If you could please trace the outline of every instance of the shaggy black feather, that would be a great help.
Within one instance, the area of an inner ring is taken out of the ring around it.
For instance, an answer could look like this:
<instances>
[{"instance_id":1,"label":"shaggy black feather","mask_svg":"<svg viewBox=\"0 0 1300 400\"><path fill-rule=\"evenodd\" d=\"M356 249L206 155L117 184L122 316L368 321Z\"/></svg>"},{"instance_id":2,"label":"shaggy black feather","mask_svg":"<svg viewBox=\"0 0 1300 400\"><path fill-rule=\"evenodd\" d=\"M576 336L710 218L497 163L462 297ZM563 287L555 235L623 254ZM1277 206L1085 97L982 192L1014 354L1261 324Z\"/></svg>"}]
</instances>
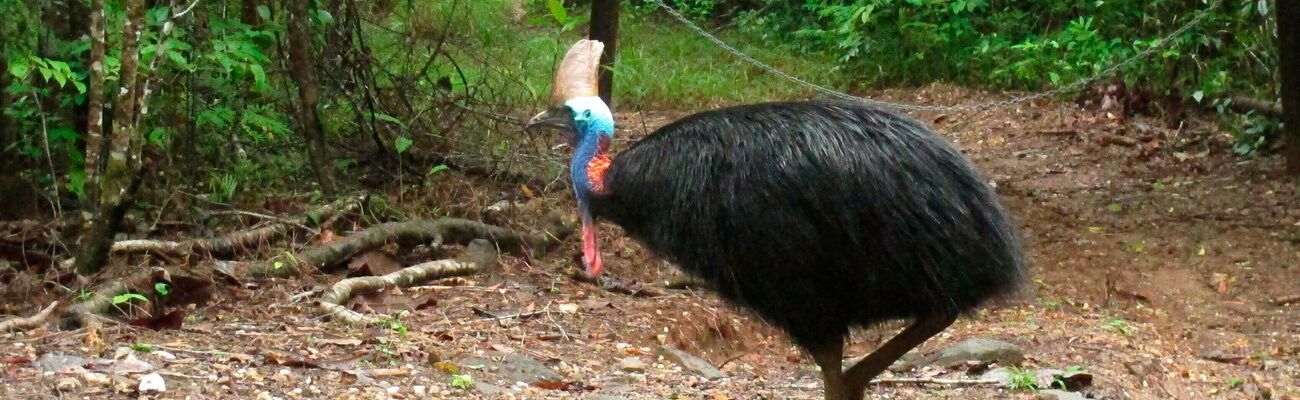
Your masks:
<instances>
[{"instance_id":1,"label":"shaggy black feather","mask_svg":"<svg viewBox=\"0 0 1300 400\"><path fill-rule=\"evenodd\" d=\"M1017 233L991 189L981 179L972 166L949 142L911 119L860 104L828 101L758 103L698 113L664 127L617 155L604 179L608 195L593 195L593 214L616 223L652 250L691 273L714 283L722 297L752 310L789 333L801 346L814 347L841 340L851 326L867 325L885 320L969 312L988 298L1013 291L1023 280L1025 268Z\"/></svg>"}]
</instances>

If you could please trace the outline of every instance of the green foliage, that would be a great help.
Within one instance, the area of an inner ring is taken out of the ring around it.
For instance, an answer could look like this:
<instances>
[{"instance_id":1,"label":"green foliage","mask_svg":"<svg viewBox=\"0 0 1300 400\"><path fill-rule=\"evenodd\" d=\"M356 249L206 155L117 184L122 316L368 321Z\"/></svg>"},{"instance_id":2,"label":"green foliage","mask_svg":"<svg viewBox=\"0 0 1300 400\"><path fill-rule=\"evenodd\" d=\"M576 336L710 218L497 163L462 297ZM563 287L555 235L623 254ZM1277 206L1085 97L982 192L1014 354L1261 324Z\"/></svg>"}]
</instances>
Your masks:
<instances>
[{"instance_id":1,"label":"green foliage","mask_svg":"<svg viewBox=\"0 0 1300 400\"><path fill-rule=\"evenodd\" d=\"M130 346L133 351L147 353L154 351L154 346L150 344L144 343L134 343Z\"/></svg>"},{"instance_id":2,"label":"green foliage","mask_svg":"<svg viewBox=\"0 0 1300 400\"><path fill-rule=\"evenodd\" d=\"M1135 331L1128 322L1120 318L1115 318L1101 325L1102 329L1126 336L1131 334Z\"/></svg>"},{"instance_id":3,"label":"green foliage","mask_svg":"<svg viewBox=\"0 0 1300 400\"><path fill-rule=\"evenodd\" d=\"M148 300L146 297L140 294L128 292L114 296L111 300L111 302L114 306L119 305L126 304L132 301L138 301L147 302Z\"/></svg>"},{"instance_id":4,"label":"green foliage","mask_svg":"<svg viewBox=\"0 0 1300 400\"><path fill-rule=\"evenodd\" d=\"M1018 367L1009 367L1010 374L1003 386L1009 390L1014 391L1037 391L1039 387L1036 375L1034 370Z\"/></svg>"},{"instance_id":5,"label":"green foliage","mask_svg":"<svg viewBox=\"0 0 1300 400\"><path fill-rule=\"evenodd\" d=\"M233 199L239 185L238 180L231 174L210 175L209 182L209 188L211 192L211 200L215 202L227 202Z\"/></svg>"},{"instance_id":6,"label":"green foliage","mask_svg":"<svg viewBox=\"0 0 1300 400\"><path fill-rule=\"evenodd\" d=\"M468 390L474 387L475 383L474 379L470 375L466 374L453 374L450 381L449 385L454 388L462 390Z\"/></svg>"},{"instance_id":7,"label":"green foliage","mask_svg":"<svg viewBox=\"0 0 1300 400\"><path fill-rule=\"evenodd\" d=\"M166 283L162 282L158 282L154 284L155 292L160 295L165 296L169 295L171 290L170 286Z\"/></svg>"}]
</instances>

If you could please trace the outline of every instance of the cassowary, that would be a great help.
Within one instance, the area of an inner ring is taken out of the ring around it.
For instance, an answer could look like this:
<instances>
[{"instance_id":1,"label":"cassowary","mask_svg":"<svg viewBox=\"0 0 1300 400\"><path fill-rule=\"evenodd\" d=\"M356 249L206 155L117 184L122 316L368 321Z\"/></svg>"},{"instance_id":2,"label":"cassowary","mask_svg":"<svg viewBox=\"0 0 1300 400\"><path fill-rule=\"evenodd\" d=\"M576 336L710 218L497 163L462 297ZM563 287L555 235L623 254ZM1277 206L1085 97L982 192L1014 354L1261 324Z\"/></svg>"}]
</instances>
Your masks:
<instances>
[{"instance_id":1,"label":"cassowary","mask_svg":"<svg viewBox=\"0 0 1300 400\"><path fill-rule=\"evenodd\" d=\"M1024 279L1025 268L1017 234L995 195L958 151L932 131L905 117L857 103L826 101L777 102L730 107L691 115L662 128L612 158L609 147L614 130L613 114L595 93L601 42L582 40L571 48L559 66L552 93L552 107L529 121L528 127L553 127L568 132L575 151L569 168L582 223L582 259L587 277L595 277L603 268L597 244L596 219L610 220L653 251L693 275L713 283L720 297L746 308L788 333L821 367L827 400L861 399L867 383L903 355L994 296L1012 293ZM914 323L850 368L842 368L843 342L851 327L869 325L892 319L914 319Z\"/></svg>"}]
</instances>

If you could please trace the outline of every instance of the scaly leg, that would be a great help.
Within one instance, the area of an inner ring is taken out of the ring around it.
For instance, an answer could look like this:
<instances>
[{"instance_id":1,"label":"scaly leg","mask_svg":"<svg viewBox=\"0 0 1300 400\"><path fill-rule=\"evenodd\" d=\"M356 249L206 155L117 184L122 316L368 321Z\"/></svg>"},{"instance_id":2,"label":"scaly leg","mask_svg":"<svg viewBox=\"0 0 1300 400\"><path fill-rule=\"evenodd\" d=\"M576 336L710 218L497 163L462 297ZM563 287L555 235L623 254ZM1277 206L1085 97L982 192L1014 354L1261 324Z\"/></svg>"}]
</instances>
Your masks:
<instances>
[{"instance_id":1,"label":"scaly leg","mask_svg":"<svg viewBox=\"0 0 1300 400\"><path fill-rule=\"evenodd\" d=\"M843 340L836 340L832 343L809 349L814 361L820 366L823 379L826 400L846 400L850 398L845 390L844 377L842 373L843 357Z\"/></svg>"},{"instance_id":2,"label":"scaly leg","mask_svg":"<svg viewBox=\"0 0 1300 400\"><path fill-rule=\"evenodd\" d=\"M848 400L859 400L863 398L866 385L874 378L909 351L950 326L957 319L955 314L940 314L918 318L915 322L857 363L844 373L841 381Z\"/></svg>"}]
</instances>

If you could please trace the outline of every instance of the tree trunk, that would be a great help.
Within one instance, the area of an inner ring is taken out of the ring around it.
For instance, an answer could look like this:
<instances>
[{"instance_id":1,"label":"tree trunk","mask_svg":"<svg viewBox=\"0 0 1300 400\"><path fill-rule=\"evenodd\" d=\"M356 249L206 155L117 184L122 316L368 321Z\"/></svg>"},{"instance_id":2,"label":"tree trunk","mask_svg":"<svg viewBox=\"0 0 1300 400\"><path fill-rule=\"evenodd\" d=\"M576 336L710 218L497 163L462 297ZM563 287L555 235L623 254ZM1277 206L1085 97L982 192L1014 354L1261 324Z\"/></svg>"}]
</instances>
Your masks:
<instances>
[{"instance_id":1,"label":"tree trunk","mask_svg":"<svg viewBox=\"0 0 1300 400\"><path fill-rule=\"evenodd\" d=\"M15 130L11 129L11 124L4 111L8 109L11 103L9 93L3 89L8 87L10 83L10 75L8 71L7 57L0 56L0 170L7 170L9 166L4 161L13 159L8 155L5 152L12 140L10 136L13 135ZM0 42L0 54L5 54L5 45Z\"/></svg>"},{"instance_id":2,"label":"tree trunk","mask_svg":"<svg viewBox=\"0 0 1300 400\"><path fill-rule=\"evenodd\" d=\"M612 88L614 77L613 67L616 57L618 31L619 23L619 10L620 0L593 0L590 21L589 39L600 41L604 44L604 51L601 58L601 69L599 77L599 93L603 101L612 108Z\"/></svg>"},{"instance_id":3,"label":"tree trunk","mask_svg":"<svg viewBox=\"0 0 1300 400\"><path fill-rule=\"evenodd\" d=\"M289 39L290 73L298 88L299 100L298 120L307 138L309 160L322 190L327 195L332 196L336 192L334 179L328 160L323 126L319 117L317 107L317 87L313 71L311 46L312 42L309 21L310 0L288 0L287 9L290 16L287 32Z\"/></svg>"},{"instance_id":4,"label":"tree trunk","mask_svg":"<svg viewBox=\"0 0 1300 400\"><path fill-rule=\"evenodd\" d=\"M87 106L84 169L84 194L82 205L83 226L89 231L89 224L97 210L99 187L99 177L103 167L103 135L104 131L103 118L103 106L105 77L104 73L105 47L105 21L103 0L91 0L90 10L91 16L89 31L91 39L90 53L88 61L89 71L87 90Z\"/></svg>"},{"instance_id":5,"label":"tree trunk","mask_svg":"<svg viewBox=\"0 0 1300 400\"><path fill-rule=\"evenodd\" d=\"M1286 142L1287 172L1293 177L1300 178L1300 31L1295 27L1300 26L1300 1L1277 1L1275 6L1277 17L1281 87L1281 94L1283 106L1283 114L1284 134Z\"/></svg>"},{"instance_id":6,"label":"tree trunk","mask_svg":"<svg viewBox=\"0 0 1300 400\"><path fill-rule=\"evenodd\" d=\"M263 21L258 12L257 8L263 4L262 0L243 0L241 7L241 22L259 30L262 26Z\"/></svg>"},{"instance_id":7,"label":"tree trunk","mask_svg":"<svg viewBox=\"0 0 1300 400\"><path fill-rule=\"evenodd\" d=\"M126 13L123 32L119 79L121 86L115 99L114 134L109 132L104 174L100 178L98 201L95 212L88 218L88 225L82 237L76 260L76 269L81 276L97 273L105 264L117 225L124 213L126 200L138 186L139 148L144 140L137 135L136 118L140 95L137 83L138 71L140 30L145 6L143 0L126 0L124 6Z\"/></svg>"}]
</instances>

